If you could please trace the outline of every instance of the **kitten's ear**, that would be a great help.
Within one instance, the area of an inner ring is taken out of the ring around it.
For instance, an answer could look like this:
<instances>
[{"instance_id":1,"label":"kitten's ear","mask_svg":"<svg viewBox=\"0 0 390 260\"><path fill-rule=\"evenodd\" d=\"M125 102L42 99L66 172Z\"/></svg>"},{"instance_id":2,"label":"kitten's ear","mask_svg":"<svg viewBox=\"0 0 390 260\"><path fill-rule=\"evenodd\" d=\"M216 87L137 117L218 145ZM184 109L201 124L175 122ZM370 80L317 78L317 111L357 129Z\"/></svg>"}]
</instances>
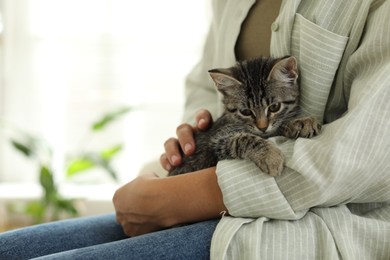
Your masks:
<instances>
[{"instance_id":1,"label":"kitten's ear","mask_svg":"<svg viewBox=\"0 0 390 260\"><path fill-rule=\"evenodd\" d=\"M213 69L208 71L216 86L217 90L218 90L223 93L225 93L229 91L233 87L241 86L242 84L241 82L236 79L231 75L231 71L228 69Z\"/></svg>"},{"instance_id":2,"label":"kitten's ear","mask_svg":"<svg viewBox=\"0 0 390 260\"><path fill-rule=\"evenodd\" d=\"M296 58L292 56L290 56L280 60L275 64L271 70L270 74L269 72L268 80L272 80L272 79L284 82L292 82L295 84L298 77L298 73L297 62Z\"/></svg>"}]
</instances>

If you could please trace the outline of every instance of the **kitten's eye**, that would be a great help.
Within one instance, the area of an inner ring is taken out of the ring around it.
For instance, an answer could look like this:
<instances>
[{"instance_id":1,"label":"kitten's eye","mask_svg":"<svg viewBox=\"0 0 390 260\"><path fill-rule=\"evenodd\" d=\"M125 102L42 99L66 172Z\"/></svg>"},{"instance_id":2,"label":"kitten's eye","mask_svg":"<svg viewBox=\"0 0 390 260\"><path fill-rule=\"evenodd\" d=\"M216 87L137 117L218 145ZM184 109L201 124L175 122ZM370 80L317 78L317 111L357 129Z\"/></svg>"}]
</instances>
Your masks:
<instances>
[{"instance_id":1,"label":"kitten's eye","mask_svg":"<svg viewBox=\"0 0 390 260\"><path fill-rule=\"evenodd\" d=\"M252 116L253 114L251 110L249 109L243 109L239 111L243 116Z\"/></svg>"},{"instance_id":2,"label":"kitten's eye","mask_svg":"<svg viewBox=\"0 0 390 260\"><path fill-rule=\"evenodd\" d=\"M281 103L275 103L271 105L268 107L268 110L273 113L275 113L279 111L281 107Z\"/></svg>"}]
</instances>

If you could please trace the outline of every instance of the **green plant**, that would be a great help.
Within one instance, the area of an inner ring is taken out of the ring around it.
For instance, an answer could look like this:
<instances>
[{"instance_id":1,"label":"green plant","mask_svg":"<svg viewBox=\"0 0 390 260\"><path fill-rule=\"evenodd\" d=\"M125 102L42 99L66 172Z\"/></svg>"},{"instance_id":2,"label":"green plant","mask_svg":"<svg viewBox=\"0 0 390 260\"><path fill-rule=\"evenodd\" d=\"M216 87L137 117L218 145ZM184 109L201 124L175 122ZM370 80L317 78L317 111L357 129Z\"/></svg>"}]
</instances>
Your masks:
<instances>
[{"instance_id":1,"label":"green plant","mask_svg":"<svg viewBox=\"0 0 390 260\"><path fill-rule=\"evenodd\" d=\"M111 166L111 162L114 156L118 154L123 148L123 144L117 144L99 151L80 152L77 156L72 158L69 163L66 172L66 176L70 177L78 173L83 172L90 169L99 167L103 169L115 180L117 180L117 175L115 171ZM110 124L115 121L122 116L125 115L131 111L131 107L124 107L105 114L98 120L91 125L90 129L91 133L103 131Z\"/></svg>"},{"instance_id":2,"label":"green plant","mask_svg":"<svg viewBox=\"0 0 390 260\"><path fill-rule=\"evenodd\" d=\"M11 137L10 141L13 147L23 155L36 161L38 165L39 177L39 183L43 191L42 197L37 201L29 202L24 209L25 213L33 218L34 223L42 223L45 219L52 220L57 220L62 212L71 216L76 216L79 214L75 205L75 200L62 197L59 191L59 187L54 178L53 159L53 151L48 142L43 139L38 138L28 133L18 130L19 138ZM100 151L79 152L76 156L69 156L70 160L67 164L65 172L68 177L81 173L94 168L101 168L111 176L115 180L117 180L117 174L112 165L112 160L123 148L123 144L116 144ZM122 116L130 112L131 107L123 107L112 112L106 113L98 120L91 125L89 132L91 134L102 131L111 123L115 121Z\"/></svg>"}]
</instances>

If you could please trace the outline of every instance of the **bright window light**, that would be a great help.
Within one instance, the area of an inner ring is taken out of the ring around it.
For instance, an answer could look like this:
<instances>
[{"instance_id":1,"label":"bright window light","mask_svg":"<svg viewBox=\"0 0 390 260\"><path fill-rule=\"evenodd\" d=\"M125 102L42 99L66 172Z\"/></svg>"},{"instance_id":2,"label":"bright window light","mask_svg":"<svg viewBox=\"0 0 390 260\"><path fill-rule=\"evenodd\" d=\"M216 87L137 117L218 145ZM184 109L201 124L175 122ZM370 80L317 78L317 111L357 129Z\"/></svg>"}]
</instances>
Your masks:
<instances>
[{"instance_id":1,"label":"bright window light","mask_svg":"<svg viewBox=\"0 0 390 260\"><path fill-rule=\"evenodd\" d=\"M127 182L136 176L144 163L157 158L163 151L163 142L174 134L182 114L184 78L199 59L208 25L208 0L189 1L171 0L164 1L106 0L33 0L26 2L4 0L6 8L3 14L4 26L4 70L7 80L4 86L4 117L27 131L45 137L53 147L58 180L64 180L64 167L66 155L82 150L99 149L108 144L125 142L125 149L116 162L121 182ZM36 180L36 169L7 145L3 142L0 163L0 182L26 182ZM93 121L106 112L122 105L130 106L135 108L128 116L94 138L85 137L86 131ZM89 184L110 182L108 178L99 172L94 172L87 177L76 178L76 182Z\"/></svg>"}]
</instances>

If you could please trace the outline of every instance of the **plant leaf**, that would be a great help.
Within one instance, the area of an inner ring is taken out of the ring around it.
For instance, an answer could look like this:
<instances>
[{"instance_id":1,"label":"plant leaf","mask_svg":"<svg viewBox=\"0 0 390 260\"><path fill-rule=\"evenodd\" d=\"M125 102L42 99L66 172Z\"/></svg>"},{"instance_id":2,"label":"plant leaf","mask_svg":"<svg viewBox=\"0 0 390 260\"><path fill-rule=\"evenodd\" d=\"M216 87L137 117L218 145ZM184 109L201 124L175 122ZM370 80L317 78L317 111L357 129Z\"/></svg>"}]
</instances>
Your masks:
<instances>
[{"instance_id":1,"label":"plant leaf","mask_svg":"<svg viewBox=\"0 0 390 260\"><path fill-rule=\"evenodd\" d=\"M54 182L53 175L51 169L50 169L44 165L41 165L40 172L40 183L43 188L45 192L46 204L51 197L56 197L57 193L57 189Z\"/></svg>"},{"instance_id":2,"label":"plant leaf","mask_svg":"<svg viewBox=\"0 0 390 260\"><path fill-rule=\"evenodd\" d=\"M114 146L103 150L100 154L102 159L106 161L108 161L117 154L123 149L123 145L121 144L119 144Z\"/></svg>"},{"instance_id":3,"label":"plant leaf","mask_svg":"<svg viewBox=\"0 0 390 260\"><path fill-rule=\"evenodd\" d=\"M110 160L117 154L121 151L123 146L121 144L106 149L97 154L96 152L83 154L80 159L75 159L69 164L66 175L70 177L77 173L81 173L82 172L96 167L100 167L108 173L114 180L118 180L116 172L110 165Z\"/></svg>"},{"instance_id":4,"label":"plant leaf","mask_svg":"<svg viewBox=\"0 0 390 260\"><path fill-rule=\"evenodd\" d=\"M63 210L69 214L73 216L77 216L79 214L77 209L76 208L74 204L75 204L74 200L68 199L64 199L58 198L56 202L56 207L62 210Z\"/></svg>"},{"instance_id":5,"label":"plant leaf","mask_svg":"<svg viewBox=\"0 0 390 260\"><path fill-rule=\"evenodd\" d=\"M82 172L90 169L96 167L96 162L88 158L79 158L81 159L76 159L70 162L67 169L66 174L69 177L73 176L74 174Z\"/></svg>"},{"instance_id":6,"label":"plant leaf","mask_svg":"<svg viewBox=\"0 0 390 260\"><path fill-rule=\"evenodd\" d=\"M94 131L99 131L103 129L110 123L114 121L119 118L119 117L128 113L133 108L129 107L123 107L116 111L112 112L110 112L102 116L102 118L94 123L93 122L92 129Z\"/></svg>"},{"instance_id":7,"label":"plant leaf","mask_svg":"<svg viewBox=\"0 0 390 260\"><path fill-rule=\"evenodd\" d=\"M16 150L17 150L26 156L29 157L34 154L32 147L30 145L24 144L20 142L13 139L11 139L11 143Z\"/></svg>"},{"instance_id":8,"label":"plant leaf","mask_svg":"<svg viewBox=\"0 0 390 260\"><path fill-rule=\"evenodd\" d=\"M109 173L112 178L116 181L118 181L117 173L116 172L107 161L101 161L100 166Z\"/></svg>"},{"instance_id":9,"label":"plant leaf","mask_svg":"<svg viewBox=\"0 0 390 260\"><path fill-rule=\"evenodd\" d=\"M44 206L41 202L34 201L27 204L25 209L25 213L33 217L35 223L42 223L46 210L46 209Z\"/></svg>"},{"instance_id":10,"label":"plant leaf","mask_svg":"<svg viewBox=\"0 0 390 260\"><path fill-rule=\"evenodd\" d=\"M23 134L25 135L21 138L25 141L22 142L22 141L11 138L10 141L13 147L17 150L23 154L28 157L32 157L34 156L38 157L42 156L51 157L52 155L52 151L50 145L44 139L40 139L31 135L27 134Z\"/></svg>"}]
</instances>

